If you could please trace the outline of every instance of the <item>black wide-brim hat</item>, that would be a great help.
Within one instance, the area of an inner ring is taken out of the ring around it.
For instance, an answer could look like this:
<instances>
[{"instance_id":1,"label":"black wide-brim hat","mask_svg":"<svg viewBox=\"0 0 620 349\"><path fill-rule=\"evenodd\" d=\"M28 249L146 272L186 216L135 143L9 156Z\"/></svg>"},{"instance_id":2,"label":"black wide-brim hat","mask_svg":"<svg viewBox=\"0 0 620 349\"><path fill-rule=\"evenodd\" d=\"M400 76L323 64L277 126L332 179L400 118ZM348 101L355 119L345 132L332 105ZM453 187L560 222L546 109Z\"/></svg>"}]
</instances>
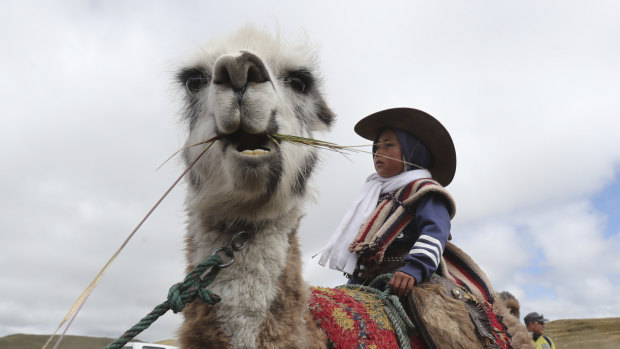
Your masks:
<instances>
[{"instance_id":1,"label":"black wide-brim hat","mask_svg":"<svg viewBox=\"0 0 620 349\"><path fill-rule=\"evenodd\" d=\"M355 132L362 137L372 141L375 140L380 130L386 128L398 128L416 137L421 140L431 153L433 158L433 163L432 167L428 169L435 180L445 187L450 184L455 174L456 168L456 153L453 141L449 133L446 129L439 121L429 114L420 110L409 108L393 108L380 111L372 114L364 118L357 123L354 128Z\"/></svg>"}]
</instances>

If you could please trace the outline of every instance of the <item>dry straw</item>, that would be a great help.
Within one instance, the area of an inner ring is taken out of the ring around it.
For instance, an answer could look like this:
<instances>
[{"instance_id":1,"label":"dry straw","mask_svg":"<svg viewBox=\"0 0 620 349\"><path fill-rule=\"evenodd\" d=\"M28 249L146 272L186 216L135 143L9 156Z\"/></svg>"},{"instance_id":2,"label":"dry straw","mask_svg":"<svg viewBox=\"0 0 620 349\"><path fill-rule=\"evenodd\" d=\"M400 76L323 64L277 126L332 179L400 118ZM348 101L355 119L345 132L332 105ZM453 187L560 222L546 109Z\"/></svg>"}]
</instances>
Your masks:
<instances>
[{"instance_id":1,"label":"dry straw","mask_svg":"<svg viewBox=\"0 0 620 349\"><path fill-rule=\"evenodd\" d=\"M186 169L174 182L143 218L125 240L91 282L88 286L78 298L72 306L57 328L42 347L42 349L46 349L49 344L64 324L68 323L52 349L57 349L71 324L90 295L103 276L105 272L120 253L125 247L130 240L143 224L177 184L210 147L217 138L214 138L200 143L203 144L208 144L205 148Z\"/></svg>"},{"instance_id":2,"label":"dry straw","mask_svg":"<svg viewBox=\"0 0 620 349\"><path fill-rule=\"evenodd\" d=\"M383 155L377 154L371 151L365 151L357 148L371 146L369 145L342 146L335 143L297 136L274 134L269 136L278 145L278 140L285 141L300 145L304 145L337 152L346 156L348 152L357 152L366 153L401 162L401 163L410 165L417 168L424 169L421 166L399 159Z\"/></svg>"}]
</instances>

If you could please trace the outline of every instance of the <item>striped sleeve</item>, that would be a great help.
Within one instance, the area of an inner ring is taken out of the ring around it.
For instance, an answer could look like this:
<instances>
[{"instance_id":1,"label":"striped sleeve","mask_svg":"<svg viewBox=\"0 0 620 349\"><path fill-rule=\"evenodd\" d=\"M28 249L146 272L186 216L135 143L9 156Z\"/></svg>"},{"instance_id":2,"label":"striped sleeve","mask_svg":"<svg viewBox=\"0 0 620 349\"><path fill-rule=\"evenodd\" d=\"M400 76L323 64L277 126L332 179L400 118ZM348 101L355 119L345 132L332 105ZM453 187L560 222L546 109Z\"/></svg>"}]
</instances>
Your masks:
<instances>
[{"instance_id":1,"label":"striped sleeve","mask_svg":"<svg viewBox=\"0 0 620 349\"><path fill-rule=\"evenodd\" d=\"M428 278L437 270L449 235L451 226L448 208L441 196L434 193L429 193L421 198L417 207L415 220L411 222L408 230L413 232L419 234L408 255L405 259L405 264L399 270L413 276L419 282Z\"/></svg>"}]
</instances>

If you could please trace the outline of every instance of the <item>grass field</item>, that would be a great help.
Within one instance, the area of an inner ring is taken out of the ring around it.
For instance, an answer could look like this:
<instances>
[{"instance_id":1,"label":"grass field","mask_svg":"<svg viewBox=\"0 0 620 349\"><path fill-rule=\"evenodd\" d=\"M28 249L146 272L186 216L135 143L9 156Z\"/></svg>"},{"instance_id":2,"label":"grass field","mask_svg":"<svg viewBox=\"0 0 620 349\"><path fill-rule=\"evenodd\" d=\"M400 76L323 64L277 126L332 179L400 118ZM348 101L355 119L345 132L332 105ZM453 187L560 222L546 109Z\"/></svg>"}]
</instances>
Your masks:
<instances>
[{"instance_id":1,"label":"grass field","mask_svg":"<svg viewBox=\"0 0 620 349\"><path fill-rule=\"evenodd\" d=\"M0 338L0 349L41 349L50 336L48 335L39 335L15 334ZM93 337L73 336L65 336L59 348L62 349L102 349L116 339L114 338ZM55 342L53 342L47 348L51 348Z\"/></svg>"},{"instance_id":2,"label":"grass field","mask_svg":"<svg viewBox=\"0 0 620 349\"><path fill-rule=\"evenodd\" d=\"M596 348L597 349L616 349L620 348L620 318L605 318L601 319L581 319L557 320L547 323L545 330L545 334L551 337L554 341L558 349Z\"/></svg>"}]
</instances>

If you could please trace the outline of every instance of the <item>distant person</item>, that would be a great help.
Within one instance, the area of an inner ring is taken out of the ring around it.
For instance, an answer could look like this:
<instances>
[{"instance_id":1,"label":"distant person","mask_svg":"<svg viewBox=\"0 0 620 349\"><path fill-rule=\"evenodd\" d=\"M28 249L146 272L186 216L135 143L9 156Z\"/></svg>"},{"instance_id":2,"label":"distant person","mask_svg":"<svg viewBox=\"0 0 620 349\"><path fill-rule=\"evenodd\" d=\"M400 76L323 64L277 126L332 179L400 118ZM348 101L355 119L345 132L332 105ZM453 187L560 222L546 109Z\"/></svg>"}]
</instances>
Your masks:
<instances>
[{"instance_id":1,"label":"distant person","mask_svg":"<svg viewBox=\"0 0 620 349\"><path fill-rule=\"evenodd\" d=\"M545 322L550 321L547 319L545 319L543 315L536 312L531 312L524 317L524 321L528 330L531 334L536 349L556 349L554 344L550 337L544 335L544 330Z\"/></svg>"}]
</instances>

